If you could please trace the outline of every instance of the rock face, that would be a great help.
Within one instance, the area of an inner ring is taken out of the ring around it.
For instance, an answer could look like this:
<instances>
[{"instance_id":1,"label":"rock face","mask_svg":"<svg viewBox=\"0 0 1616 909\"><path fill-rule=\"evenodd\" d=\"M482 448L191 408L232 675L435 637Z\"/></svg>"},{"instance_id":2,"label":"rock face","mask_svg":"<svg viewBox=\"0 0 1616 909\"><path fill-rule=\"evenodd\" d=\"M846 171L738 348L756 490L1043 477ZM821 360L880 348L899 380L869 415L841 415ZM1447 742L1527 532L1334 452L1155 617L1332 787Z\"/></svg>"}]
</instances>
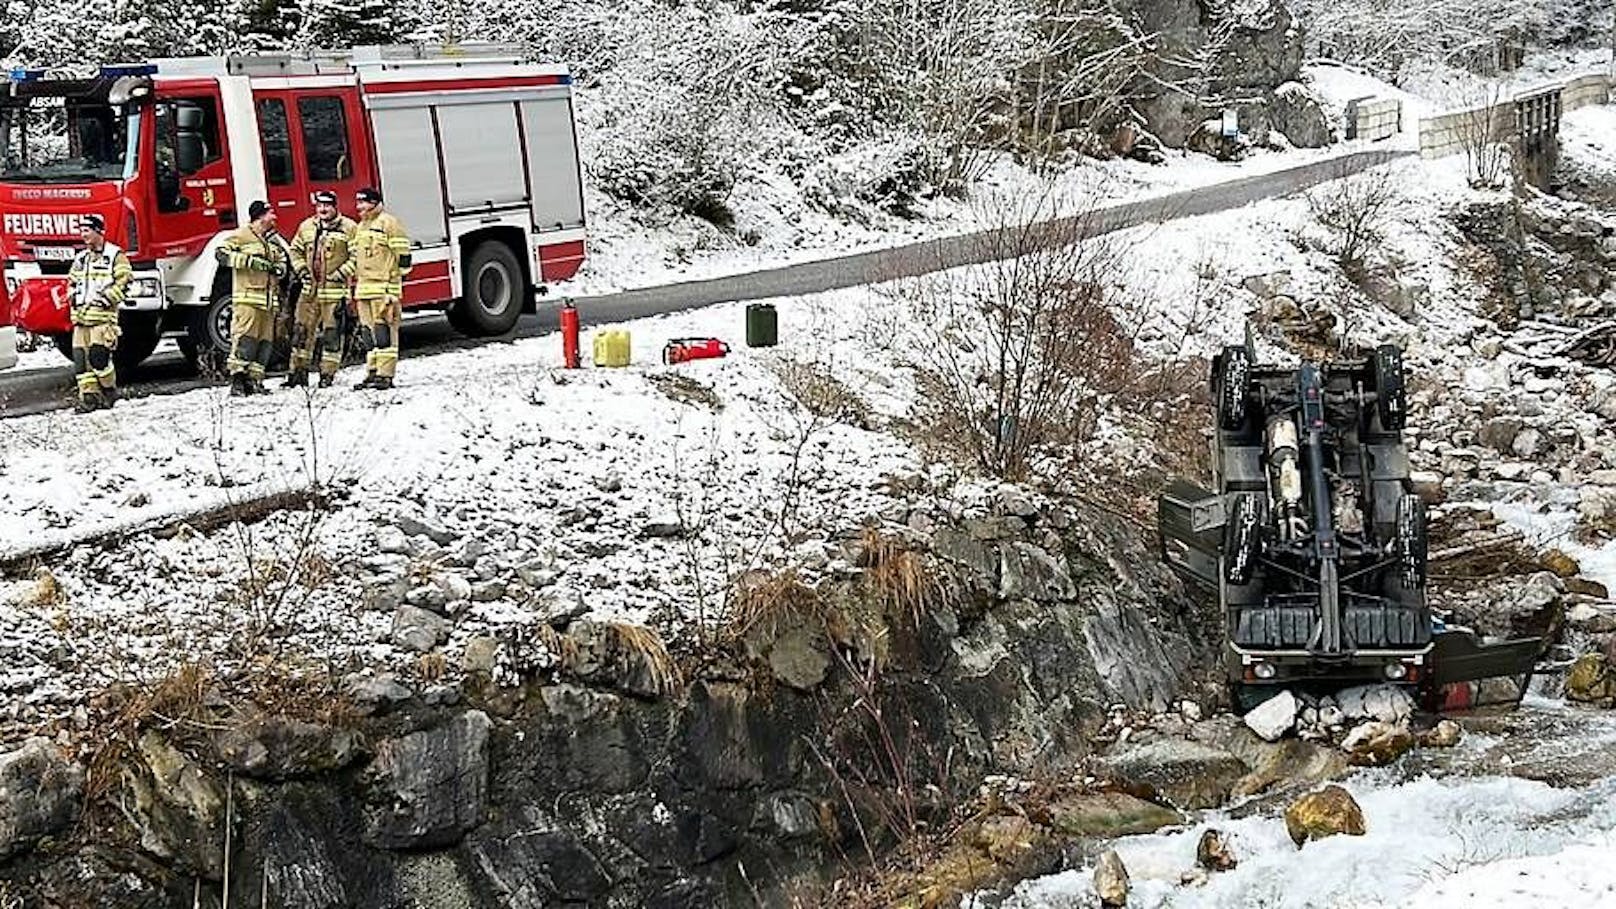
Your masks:
<instances>
[{"instance_id":1,"label":"rock face","mask_svg":"<svg viewBox=\"0 0 1616 909\"><path fill-rule=\"evenodd\" d=\"M347 767L362 755L362 745L355 731L307 723L281 717L263 716L229 728L215 738L215 750L222 761L243 775L274 780L282 780L314 775Z\"/></svg>"},{"instance_id":2,"label":"rock face","mask_svg":"<svg viewBox=\"0 0 1616 909\"><path fill-rule=\"evenodd\" d=\"M220 879L224 866L223 850L227 795L223 788L199 766L150 729L139 738L138 751L142 767L126 776L133 796L133 811L139 822L142 847L155 856L172 862L177 867L210 880Z\"/></svg>"},{"instance_id":3,"label":"rock face","mask_svg":"<svg viewBox=\"0 0 1616 909\"><path fill-rule=\"evenodd\" d=\"M1101 905L1110 909L1119 909L1126 905L1130 888L1129 875L1119 855L1113 850L1108 850L1102 855L1094 873L1094 887L1101 900Z\"/></svg>"},{"instance_id":4,"label":"rock face","mask_svg":"<svg viewBox=\"0 0 1616 909\"><path fill-rule=\"evenodd\" d=\"M1366 834L1365 820L1360 808L1349 792L1340 786L1330 785L1299 798L1286 809L1284 816L1288 835L1299 847L1310 841L1341 834L1359 836Z\"/></svg>"},{"instance_id":5,"label":"rock face","mask_svg":"<svg viewBox=\"0 0 1616 909\"><path fill-rule=\"evenodd\" d=\"M81 767L62 758L47 738L32 738L23 743L22 748L0 755L0 861L31 848L43 838L59 834L75 822L80 812L84 775Z\"/></svg>"},{"instance_id":6,"label":"rock face","mask_svg":"<svg viewBox=\"0 0 1616 909\"><path fill-rule=\"evenodd\" d=\"M490 718L480 711L469 711L438 727L379 742L374 761L367 770L371 798L365 816L366 840L388 849L417 849L451 845L484 820L488 783Z\"/></svg>"}]
</instances>

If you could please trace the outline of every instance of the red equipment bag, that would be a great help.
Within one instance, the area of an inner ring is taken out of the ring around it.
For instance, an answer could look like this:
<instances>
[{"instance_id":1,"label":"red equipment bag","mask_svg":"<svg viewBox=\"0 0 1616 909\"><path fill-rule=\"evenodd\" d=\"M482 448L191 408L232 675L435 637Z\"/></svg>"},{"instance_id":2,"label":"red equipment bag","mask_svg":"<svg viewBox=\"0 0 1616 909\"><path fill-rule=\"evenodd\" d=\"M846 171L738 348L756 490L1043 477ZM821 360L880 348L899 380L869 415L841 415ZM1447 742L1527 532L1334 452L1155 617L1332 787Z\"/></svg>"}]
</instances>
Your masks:
<instances>
[{"instance_id":1,"label":"red equipment bag","mask_svg":"<svg viewBox=\"0 0 1616 909\"><path fill-rule=\"evenodd\" d=\"M692 338L670 340L663 350L663 362L670 365L695 360L725 357L729 351L728 345L717 338Z\"/></svg>"},{"instance_id":2,"label":"red equipment bag","mask_svg":"<svg viewBox=\"0 0 1616 909\"><path fill-rule=\"evenodd\" d=\"M68 280L64 277L31 277L20 281L12 303L12 322L18 329L40 335L52 335L69 333L73 330L69 303Z\"/></svg>"}]
</instances>

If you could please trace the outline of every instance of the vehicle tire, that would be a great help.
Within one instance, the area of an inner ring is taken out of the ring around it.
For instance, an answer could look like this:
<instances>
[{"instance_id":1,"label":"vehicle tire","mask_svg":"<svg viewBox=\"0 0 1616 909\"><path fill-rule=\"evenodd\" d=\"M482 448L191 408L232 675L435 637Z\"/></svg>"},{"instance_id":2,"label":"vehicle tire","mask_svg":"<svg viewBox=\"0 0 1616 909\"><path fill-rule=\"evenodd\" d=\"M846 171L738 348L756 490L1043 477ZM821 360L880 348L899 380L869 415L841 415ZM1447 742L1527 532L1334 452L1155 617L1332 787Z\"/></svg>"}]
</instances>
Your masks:
<instances>
[{"instance_id":1,"label":"vehicle tire","mask_svg":"<svg viewBox=\"0 0 1616 909\"><path fill-rule=\"evenodd\" d=\"M520 316L526 294L522 268L511 248L500 242L487 240L476 247L465 266L462 298L451 307L451 324L466 334L477 336L502 335L512 330Z\"/></svg>"},{"instance_id":2,"label":"vehicle tire","mask_svg":"<svg viewBox=\"0 0 1616 909\"><path fill-rule=\"evenodd\" d=\"M161 339L160 317L157 313L143 314L125 314L120 320L120 335L113 357L116 373L120 382L133 374L134 369L155 351Z\"/></svg>"},{"instance_id":3,"label":"vehicle tire","mask_svg":"<svg viewBox=\"0 0 1616 909\"><path fill-rule=\"evenodd\" d=\"M1261 513L1255 497L1241 494L1235 501L1225 527L1224 554L1224 579L1229 585L1244 586L1251 582L1261 551Z\"/></svg>"},{"instance_id":4,"label":"vehicle tire","mask_svg":"<svg viewBox=\"0 0 1616 909\"><path fill-rule=\"evenodd\" d=\"M56 334L50 336L54 344L61 355L70 361L72 360L72 336L70 332L66 334Z\"/></svg>"},{"instance_id":5,"label":"vehicle tire","mask_svg":"<svg viewBox=\"0 0 1616 909\"><path fill-rule=\"evenodd\" d=\"M230 294L214 298L206 307L195 307L187 324L187 344L193 350L186 356L193 357L198 371L204 375L222 374L229 354L232 307Z\"/></svg>"},{"instance_id":6,"label":"vehicle tire","mask_svg":"<svg viewBox=\"0 0 1616 909\"><path fill-rule=\"evenodd\" d=\"M1395 345L1380 345L1375 352L1373 362L1373 372L1376 394L1376 409L1383 429L1390 432L1400 432L1406 424L1406 397L1401 350Z\"/></svg>"},{"instance_id":7,"label":"vehicle tire","mask_svg":"<svg viewBox=\"0 0 1616 909\"><path fill-rule=\"evenodd\" d=\"M1242 716L1279 694L1284 689L1274 684L1254 685L1232 680L1229 684L1230 705L1234 713Z\"/></svg>"},{"instance_id":8,"label":"vehicle tire","mask_svg":"<svg viewBox=\"0 0 1616 909\"><path fill-rule=\"evenodd\" d=\"M1227 430L1243 429L1247 421L1247 407L1251 386L1251 364L1246 348L1239 346L1224 347L1218 366L1217 380L1218 384L1218 409L1220 426Z\"/></svg>"},{"instance_id":9,"label":"vehicle tire","mask_svg":"<svg viewBox=\"0 0 1616 909\"><path fill-rule=\"evenodd\" d=\"M1401 584L1405 590L1417 590L1424 587L1427 579L1427 567L1428 551L1426 507L1424 501L1414 494L1405 494L1399 499L1396 516L1395 543Z\"/></svg>"}]
</instances>

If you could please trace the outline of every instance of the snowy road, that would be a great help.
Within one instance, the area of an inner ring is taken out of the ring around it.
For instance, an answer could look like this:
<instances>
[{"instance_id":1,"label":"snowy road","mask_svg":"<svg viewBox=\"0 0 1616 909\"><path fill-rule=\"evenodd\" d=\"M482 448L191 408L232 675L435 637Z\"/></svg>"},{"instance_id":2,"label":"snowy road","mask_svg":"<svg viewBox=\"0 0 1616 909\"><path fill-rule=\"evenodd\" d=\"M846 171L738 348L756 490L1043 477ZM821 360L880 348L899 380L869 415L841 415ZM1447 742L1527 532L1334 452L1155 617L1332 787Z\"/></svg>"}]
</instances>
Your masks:
<instances>
[{"instance_id":1,"label":"snowy road","mask_svg":"<svg viewBox=\"0 0 1616 909\"><path fill-rule=\"evenodd\" d=\"M882 282L984 262L1000 244L993 243L991 230L739 274L574 299L586 324L610 323L666 314L719 303L795 296ZM1083 236L1098 236L1137 226L1231 210L1264 199L1277 198L1415 154L1409 150L1389 149L1354 152L1283 170L1117 204L1080 216ZM72 379L70 369L65 365L0 376L0 416L18 416L62 408L69 405ZM441 318L427 318L404 335L406 344L416 356L486 343L454 335ZM175 364L164 361L154 371L153 380L136 387L135 394L170 394L205 385L203 378L174 376ZM511 337L532 337L555 330L553 309L523 317ZM1052 236L1069 235L1060 229L1068 220L1050 224Z\"/></svg>"}]
</instances>

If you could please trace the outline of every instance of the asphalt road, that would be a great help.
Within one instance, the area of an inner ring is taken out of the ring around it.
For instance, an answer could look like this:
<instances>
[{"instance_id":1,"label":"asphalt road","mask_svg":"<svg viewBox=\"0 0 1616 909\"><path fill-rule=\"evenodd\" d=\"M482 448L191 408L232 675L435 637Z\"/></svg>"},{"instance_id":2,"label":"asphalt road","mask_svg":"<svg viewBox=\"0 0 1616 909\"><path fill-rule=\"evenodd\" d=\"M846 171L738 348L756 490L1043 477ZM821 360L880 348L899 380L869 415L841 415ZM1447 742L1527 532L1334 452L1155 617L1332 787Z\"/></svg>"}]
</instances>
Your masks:
<instances>
[{"instance_id":1,"label":"asphalt road","mask_svg":"<svg viewBox=\"0 0 1616 909\"><path fill-rule=\"evenodd\" d=\"M690 281L599 296L573 298L584 324L609 323L664 314L726 302L795 296L900 279L993 260L1046 243L1062 243L1144 225L1230 210L1260 200L1282 197L1416 153L1391 149L1353 153L1279 171L1102 208L1077 216L1006 231L990 230L913 243L902 246L711 279ZM70 406L73 392L72 372L64 360L62 367L0 372L0 417L21 416ZM401 338L406 354L411 357L555 331L557 315L552 307L542 306L539 313L522 316L512 334L491 340L460 337L441 316L422 316L407 320ZM179 393L214 381L197 375L174 351L150 358L124 386L126 396Z\"/></svg>"}]
</instances>

